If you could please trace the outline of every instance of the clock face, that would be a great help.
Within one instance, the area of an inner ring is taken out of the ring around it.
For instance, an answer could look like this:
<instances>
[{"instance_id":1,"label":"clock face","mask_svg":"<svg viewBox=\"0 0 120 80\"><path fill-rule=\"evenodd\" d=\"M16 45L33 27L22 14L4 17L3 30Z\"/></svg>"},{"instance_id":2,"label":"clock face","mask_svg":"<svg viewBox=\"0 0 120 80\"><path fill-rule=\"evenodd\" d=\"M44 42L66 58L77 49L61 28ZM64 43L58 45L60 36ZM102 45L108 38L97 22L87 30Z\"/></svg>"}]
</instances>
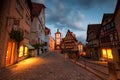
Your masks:
<instances>
[{"instance_id":1,"label":"clock face","mask_svg":"<svg viewBox=\"0 0 120 80\"><path fill-rule=\"evenodd\" d=\"M56 34L56 37L59 38L60 38L60 34Z\"/></svg>"}]
</instances>

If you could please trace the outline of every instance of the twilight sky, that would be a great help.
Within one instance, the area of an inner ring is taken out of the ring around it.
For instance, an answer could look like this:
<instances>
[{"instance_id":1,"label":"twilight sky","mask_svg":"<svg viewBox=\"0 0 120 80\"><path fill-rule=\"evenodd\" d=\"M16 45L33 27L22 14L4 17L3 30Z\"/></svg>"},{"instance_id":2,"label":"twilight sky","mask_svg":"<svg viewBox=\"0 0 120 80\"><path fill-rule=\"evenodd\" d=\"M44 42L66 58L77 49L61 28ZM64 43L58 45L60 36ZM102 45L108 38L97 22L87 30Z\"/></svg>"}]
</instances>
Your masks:
<instances>
[{"instance_id":1,"label":"twilight sky","mask_svg":"<svg viewBox=\"0 0 120 80\"><path fill-rule=\"evenodd\" d=\"M46 6L46 10L45 14L46 18L46 27L50 28L51 30L51 34L54 38L55 37L54 33L59 29L59 30L62 34L62 37L64 37L68 29L76 34L77 39L85 44L86 40L86 36L87 26L89 24L96 24L101 23L102 18L104 13L113 13L115 9L117 0L32 0L32 2L35 2L42 3Z\"/></svg>"}]
</instances>

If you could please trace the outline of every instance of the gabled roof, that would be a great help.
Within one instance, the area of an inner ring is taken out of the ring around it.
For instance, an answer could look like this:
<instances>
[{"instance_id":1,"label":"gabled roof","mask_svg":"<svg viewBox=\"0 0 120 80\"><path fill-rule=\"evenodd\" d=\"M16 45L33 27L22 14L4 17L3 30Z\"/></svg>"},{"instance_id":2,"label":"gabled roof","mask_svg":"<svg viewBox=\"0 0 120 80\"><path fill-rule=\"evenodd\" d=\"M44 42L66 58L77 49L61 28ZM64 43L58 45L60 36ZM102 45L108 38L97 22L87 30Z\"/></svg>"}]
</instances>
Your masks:
<instances>
[{"instance_id":1,"label":"gabled roof","mask_svg":"<svg viewBox=\"0 0 120 80\"><path fill-rule=\"evenodd\" d=\"M40 13L43 8L46 8L44 4L32 2L33 9L32 10L32 15L33 17L38 16L39 16Z\"/></svg>"},{"instance_id":2,"label":"gabled roof","mask_svg":"<svg viewBox=\"0 0 120 80\"><path fill-rule=\"evenodd\" d=\"M97 34L100 32L101 24L89 24L88 26L87 33L91 32L92 31L96 33Z\"/></svg>"},{"instance_id":3,"label":"gabled roof","mask_svg":"<svg viewBox=\"0 0 120 80\"><path fill-rule=\"evenodd\" d=\"M99 36L101 28L101 24L90 24L88 25L87 34L87 40L86 38L87 42L89 37L90 39L89 33L93 32L95 36L96 34L96 37Z\"/></svg>"},{"instance_id":4,"label":"gabled roof","mask_svg":"<svg viewBox=\"0 0 120 80\"><path fill-rule=\"evenodd\" d=\"M61 42L64 42L64 39L66 38L62 38Z\"/></svg>"},{"instance_id":5,"label":"gabled roof","mask_svg":"<svg viewBox=\"0 0 120 80\"><path fill-rule=\"evenodd\" d=\"M50 29L46 27L45 28L45 35L47 35L51 33Z\"/></svg>"},{"instance_id":6,"label":"gabled roof","mask_svg":"<svg viewBox=\"0 0 120 80\"><path fill-rule=\"evenodd\" d=\"M73 38L76 42L77 40L74 33L72 32L68 29L68 30L64 39L69 35L72 37L73 37Z\"/></svg>"},{"instance_id":7,"label":"gabled roof","mask_svg":"<svg viewBox=\"0 0 120 80\"><path fill-rule=\"evenodd\" d=\"M104 13L101 24L103 24L105 21L106 23L110 21L109 20L111 21L113 18L114 14L112 13Z\"/></svg>"},{"instance_id":8,"label":"gabled roof","mask_svg":"<svg viewBox=\"0 0 120 80\"><path fill-rule=\"evenodd\" d=\"M118 0L116 6L114 13L114 17L116 16L115 13L116 15L119 11L120 13L119 8L120 10L120 0Z\"/></svg>"}]
</instances>

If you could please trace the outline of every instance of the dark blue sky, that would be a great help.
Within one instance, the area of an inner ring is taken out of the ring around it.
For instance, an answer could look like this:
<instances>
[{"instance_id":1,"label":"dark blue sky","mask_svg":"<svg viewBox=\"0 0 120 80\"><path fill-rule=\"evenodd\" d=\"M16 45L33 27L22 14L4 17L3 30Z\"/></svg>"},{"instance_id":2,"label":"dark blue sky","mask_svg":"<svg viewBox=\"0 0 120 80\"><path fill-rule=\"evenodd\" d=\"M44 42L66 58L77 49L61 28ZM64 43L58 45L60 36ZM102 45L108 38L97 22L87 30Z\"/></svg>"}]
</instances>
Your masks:
<instances>
[{"instance_id":1,"label":"dark blue sky","mask_svg":"<svg viewBox=\"0 0 120 80\"><path fill-rule=\"evenodd\" d=\"M31 0L34 2L43 3L46 7L46 13L45 11L46 19L46 26L51 29L51 33L54 38L54 34L59 28L59 30L62 34L62 37L64 37L66 33L67 29L69 29L76 34L76 36L78 40L83 42L83 43L87 42L84 40L86 40L86 36L87 26L89 24L96 24L101 23L102 18L104 13L114 13L115 8L116 6L117 0Z\"/></svg>"}]
</instances>

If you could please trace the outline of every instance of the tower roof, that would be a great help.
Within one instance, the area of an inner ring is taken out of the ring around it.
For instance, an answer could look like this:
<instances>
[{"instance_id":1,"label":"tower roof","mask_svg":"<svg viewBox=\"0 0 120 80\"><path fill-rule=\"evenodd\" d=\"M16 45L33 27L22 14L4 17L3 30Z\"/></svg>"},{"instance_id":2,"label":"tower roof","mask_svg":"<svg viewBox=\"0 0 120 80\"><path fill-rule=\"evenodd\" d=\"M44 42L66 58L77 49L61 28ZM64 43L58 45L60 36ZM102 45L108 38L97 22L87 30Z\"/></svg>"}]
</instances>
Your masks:
<instances>
[{"instance_id":1,"label":"tower roof","mask_svg":"<svg viewBox=\"0 0 120 80\"><path fill-rule=\"evenodd\" d=\"M58 31L54 34L61 34L59 31L59 29L56 30Z\"/></svg>"}]
</instances>

